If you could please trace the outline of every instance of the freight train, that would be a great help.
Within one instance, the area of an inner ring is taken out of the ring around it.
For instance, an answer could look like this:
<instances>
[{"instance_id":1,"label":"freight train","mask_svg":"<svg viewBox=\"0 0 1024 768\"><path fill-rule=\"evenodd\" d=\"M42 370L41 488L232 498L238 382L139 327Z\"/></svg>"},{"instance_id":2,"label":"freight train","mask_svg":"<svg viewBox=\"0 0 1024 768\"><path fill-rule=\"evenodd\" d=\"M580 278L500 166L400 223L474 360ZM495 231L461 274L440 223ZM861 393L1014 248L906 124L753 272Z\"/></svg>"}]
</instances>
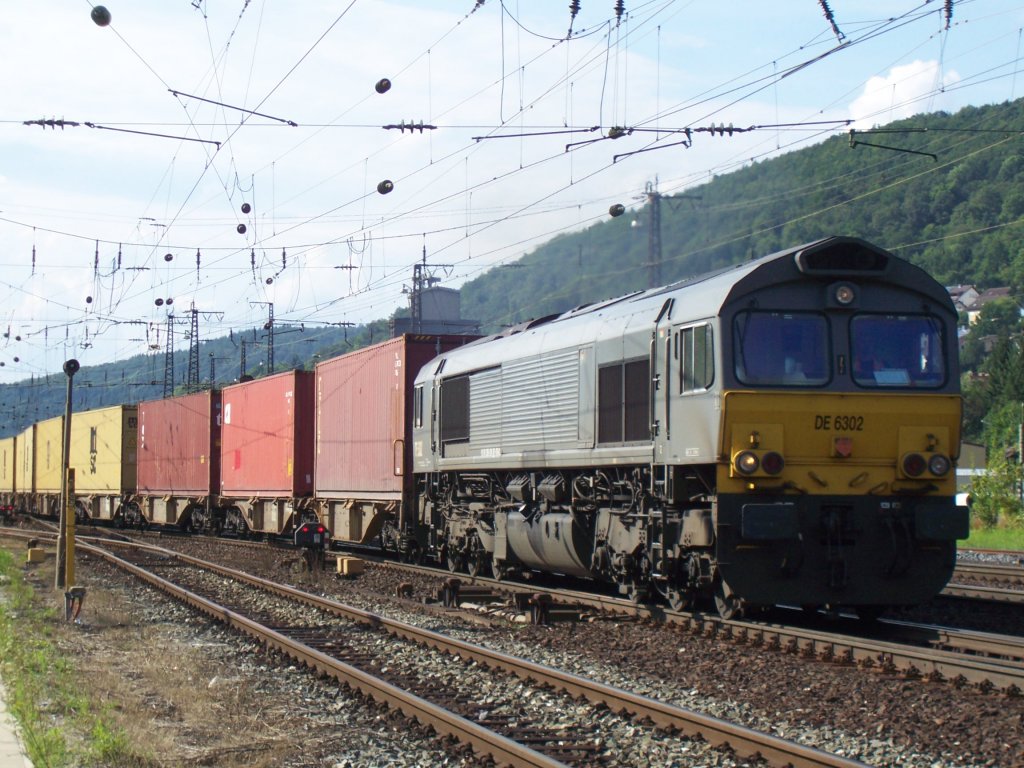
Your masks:
<instances>
[{"instance_id":1,"label":"freight train","mask_svg":"<svg viewBox=\"0 0 1024 768\"><path fill-rule=\"evenodd\" d=\"M75 485L81 511L90 518L271 535L288 534L304 521L324 523L338 542L373 542L408 560L434 559L453 570L499 577L539 570L603 582L638 600L661 598L675 609L710 600L725 617L759 606L848 607L873 616L888 606L919 603L942 591L954 568L957 541L968 535L968 510L954 501L961 414L955 309L945 289L920 269L861 239L830 237L667 286L579 307L483 338L408 335L319 363L314 372L293 371L209 391L113 409L110 428L78 426L89 414L73 416L71 459L79 477L108 470L103 489ZM53 424L44 422L0 443L0 489L6 502L33 510L54 504L52 485L41 482L61 456Z\"/></svg>"}]
</instances>

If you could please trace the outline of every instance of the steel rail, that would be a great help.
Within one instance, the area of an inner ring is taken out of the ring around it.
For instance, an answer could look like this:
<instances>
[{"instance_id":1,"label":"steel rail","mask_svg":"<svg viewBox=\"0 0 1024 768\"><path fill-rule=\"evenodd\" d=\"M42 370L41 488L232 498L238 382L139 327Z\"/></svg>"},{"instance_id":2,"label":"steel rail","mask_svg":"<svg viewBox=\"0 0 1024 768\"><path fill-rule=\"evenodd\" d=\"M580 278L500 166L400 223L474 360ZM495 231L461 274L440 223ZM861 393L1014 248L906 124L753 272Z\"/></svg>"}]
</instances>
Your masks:
<instances>
[{"instance_id":1,"label":"steel rail","mask_svg":"<svg viewBox=\"0 0 1024 768\"><path fill-rule=\"evenodd\" d=\"M969 585L958 583L951 583L942 591L942 596L963 599L978 600L1006 604L1024 604L1024 591L977 585Z\"/></svg>"},{"instance_id":2,"label":"steel rail","mask_svg":"<svg viewBox=\"0 0 1024 768\"><path fill-rule=\"evenodd\" d=\"M158 552L192 565L234 578L363 624L375 627L401 638L514 674L519 678L550 686L595 703L605 704L614 712L628 712L635 717L649 720L659 727L701 737L714 747L727 746L743 757L760 756L772 765L799 768L861 768L865 764L716 718L598 683L569 673L458 640L436 632L411 625L223 566L170 550L149 545L105 541L104 545L131 547Z\"/></svg>"},{"instance_id":3,"label":"steel rail","mask_svg":"<svg viewBox=\"0 0 1024 768\"><path fill-rule=\"evenodd\" d=\"M332 677L380 703L395 709L442 734L449 735L472 747L477 754L488 756L501 765L543 768L564 768L565 764L460 716L243 616L168 581L107 551L99 546L84 544L80 548L99 556L215 619L247 634L321 674ZM105 540L104 545L119 544L123 546L157 550L161 548ZM172 559L195 560L168 550L160 550ZM228 576L229 569L218 568L213 569Z\"/></svg>"},{"instance_id":4,"label":"steel rail","mask_svg":"<svg viewBox=\"0 0 1024 768\"><path fill-rule=\"evenodd\" d=\"M954 571L954 577L958 576L990 581L1008 581L1013 583L1024 584L1024 567L1016 565L989 563L974 563L958 562Z\"/></svg>"},{"instance_id":5,"label":"steel rail","mask_svg":"<svg viewBox=\"0 0 1024 768\"><path fill-rule=\"evenodd\" d=\"M962 679L969 683L1009 691L1024 690L1024 662L1017 661L1024 652L1024 645L1012 637L969 632L941 627L918 626L917 639L932 634L925 642L938 648L913 648L896 642L756 621L728 620L709 614L677 612L655 606L642 606L621 598L506 582L463 575L469 582L512 593L547 593L556 604L581 605L622 614L661 619L684 627L695 633L719 632L725 638L776 646L823 659L886 668L932 679ZM387 567L439 575L436 569L384 561ZM1004 594L992 588L976 587L986 594ZM1001 658L982 658L969 653L983 653Z\"/></svg>"}]
</instances>

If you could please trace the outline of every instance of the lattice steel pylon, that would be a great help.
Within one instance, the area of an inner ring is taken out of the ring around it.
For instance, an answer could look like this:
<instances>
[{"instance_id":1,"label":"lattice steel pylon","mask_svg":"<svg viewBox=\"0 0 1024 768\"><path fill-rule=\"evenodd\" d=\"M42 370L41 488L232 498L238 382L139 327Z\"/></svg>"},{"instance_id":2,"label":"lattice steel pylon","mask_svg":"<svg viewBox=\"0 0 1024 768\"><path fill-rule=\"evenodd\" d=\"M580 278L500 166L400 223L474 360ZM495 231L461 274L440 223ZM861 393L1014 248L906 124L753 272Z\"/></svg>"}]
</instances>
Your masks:
<instances>
[{"instance_id":1,"label":"lattice steel pylon","mask_svg":"<svg viewBox=\"0 0 1024 768\"><path fill-rule=\"evenodd\" d=\"M199 390L199 382L200 378L199 369L199 346L198 311L193 304L190 309L191 317L189 357L187 388L188 392L195 392Z\"/></svg>"},{"instance_id":2,"label":"lattice steel pylon","mask_svg":"<svg viewBox=\"0 0 1024 768\"><path fill-rule=\"evenodd\" d=\"M268 320L264 327L267 332L267 348L266 375L272 374L274 370L274 302L250 301L250 306L261 305L266 305L268 308Z\"/></svg>"},{"instance_id":3,"label":"lattice steel pylon","mask_svg":"<svg viewBox=\"0 0 1024 768\"><path fill-rule=\"evenodd\" d=\"M173 394L174 384L174 359L173 336L174 317L173 313L169 313L167 317L167 325L163 397L165 398L169 397Z\"/></svg>"}]
</instances>

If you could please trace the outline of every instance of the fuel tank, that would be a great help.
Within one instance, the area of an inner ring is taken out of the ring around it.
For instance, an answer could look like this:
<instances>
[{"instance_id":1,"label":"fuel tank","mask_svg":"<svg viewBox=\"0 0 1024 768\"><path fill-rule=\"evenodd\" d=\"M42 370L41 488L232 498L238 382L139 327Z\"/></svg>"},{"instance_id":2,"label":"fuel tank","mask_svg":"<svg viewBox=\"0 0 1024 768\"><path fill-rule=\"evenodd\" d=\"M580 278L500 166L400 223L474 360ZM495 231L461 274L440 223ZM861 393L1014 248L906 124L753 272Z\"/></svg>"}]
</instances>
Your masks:
<instances>
[{"instance_id":1,"label":"fuel tank","mask_svg":"<svg viewBox=\"0 0 1024 768\"><path fill-rule=\"evenodd\" d=\"M531 568L583 577L591 576L589 565L592 558L592 535L576 523L571 514L561 512L534 515L527 519L521 512L510 512L507 519L507 543L517 558Z\"/></svg>"}]
</instances>

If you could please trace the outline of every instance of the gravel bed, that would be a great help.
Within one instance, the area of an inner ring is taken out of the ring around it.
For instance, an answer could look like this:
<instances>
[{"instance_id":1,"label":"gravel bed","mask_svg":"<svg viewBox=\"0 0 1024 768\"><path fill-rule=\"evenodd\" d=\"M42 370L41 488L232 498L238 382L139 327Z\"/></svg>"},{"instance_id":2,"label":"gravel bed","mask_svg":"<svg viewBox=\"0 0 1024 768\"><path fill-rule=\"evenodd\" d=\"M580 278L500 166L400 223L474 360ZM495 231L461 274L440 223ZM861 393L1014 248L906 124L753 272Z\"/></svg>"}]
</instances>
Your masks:
<instances>
[{"instance_id":1,"label":"gravel bed","mask_svg":"<svg viewBox=\"0 0 1024 768\"><path fill-rule=\"evenodd\" d=\"M268 549L260 558L231 548L183 541L174 543L194 555L235 565L260 575L326 594L349 604L604 682L872 764L937 768L948 766L1024 766L1024 699L983 693L951 684L934 684L809 659L693 634L675 628L641 622L561 623L549 628L498 623L496 627L482 626L479 619L392 597L399 581L413 582L416 601L435 593L445 577L416 577L368 565L367 573L355 580L341 580L325 573L316 580L295 571L292 556Z\"/></svg>"},{"instance_id":2,"label":"gravel bed","mask_svg":"<svg viewBox=\"0 0 1024 768\"><path fill-rule=\"evenodd\" d=\"M973 550L959 549L957 553L957 561L967 563L991 564L1008 565L1020 565L1024 566L1024 552L981 552Z\"/></svg>"},{"instance_id":3,"label":"gravel bed","mask_svg":"<svg viewBox=\"0 0 1024 768\"><path fill-rule=\"evenodd\" d=\"M176 567L167 577L199 594L214 595L218 602L244 615L255 616L262 622L275 626L323 628L337 635L343 659L351 654L373 658L369 671L393 680L418 679L452 697L473 702L479 717L513 718L550 731L576 735L593 731L601 747L599 754L610 765L637 765L682 766L694 759L704 766L762 765L763 761L740 761L728 752L716 751L701 740L675 737L562 693L551 691L444 653L396 638L373 628L341 620L335 616L206 571Z\"/></svg>"},{"instance_id":4,"label":"gravel bed","mask_svg":"<svg viewBox=\"0 0 1024 768\"><path fill-rule=\"evenodd\" d=\"M56 624L56 640L82 676L90 692L104 706L124 714L121 724L137 748L154 756L142 766L217 766L223 768L361 768L368 766L395 766L401 768L493 768L493 762L476 758L464 746L446 742L401 714L389 712L332 681L299 669L252 640L200 614L102 561L79 553L77 581L88 589L81 624ZM24 569L26 578L43 600L53 600L51 558L43 564ZM53 721L73 743L82 740L71 724Z\"/></svg>"}]
</instances>

